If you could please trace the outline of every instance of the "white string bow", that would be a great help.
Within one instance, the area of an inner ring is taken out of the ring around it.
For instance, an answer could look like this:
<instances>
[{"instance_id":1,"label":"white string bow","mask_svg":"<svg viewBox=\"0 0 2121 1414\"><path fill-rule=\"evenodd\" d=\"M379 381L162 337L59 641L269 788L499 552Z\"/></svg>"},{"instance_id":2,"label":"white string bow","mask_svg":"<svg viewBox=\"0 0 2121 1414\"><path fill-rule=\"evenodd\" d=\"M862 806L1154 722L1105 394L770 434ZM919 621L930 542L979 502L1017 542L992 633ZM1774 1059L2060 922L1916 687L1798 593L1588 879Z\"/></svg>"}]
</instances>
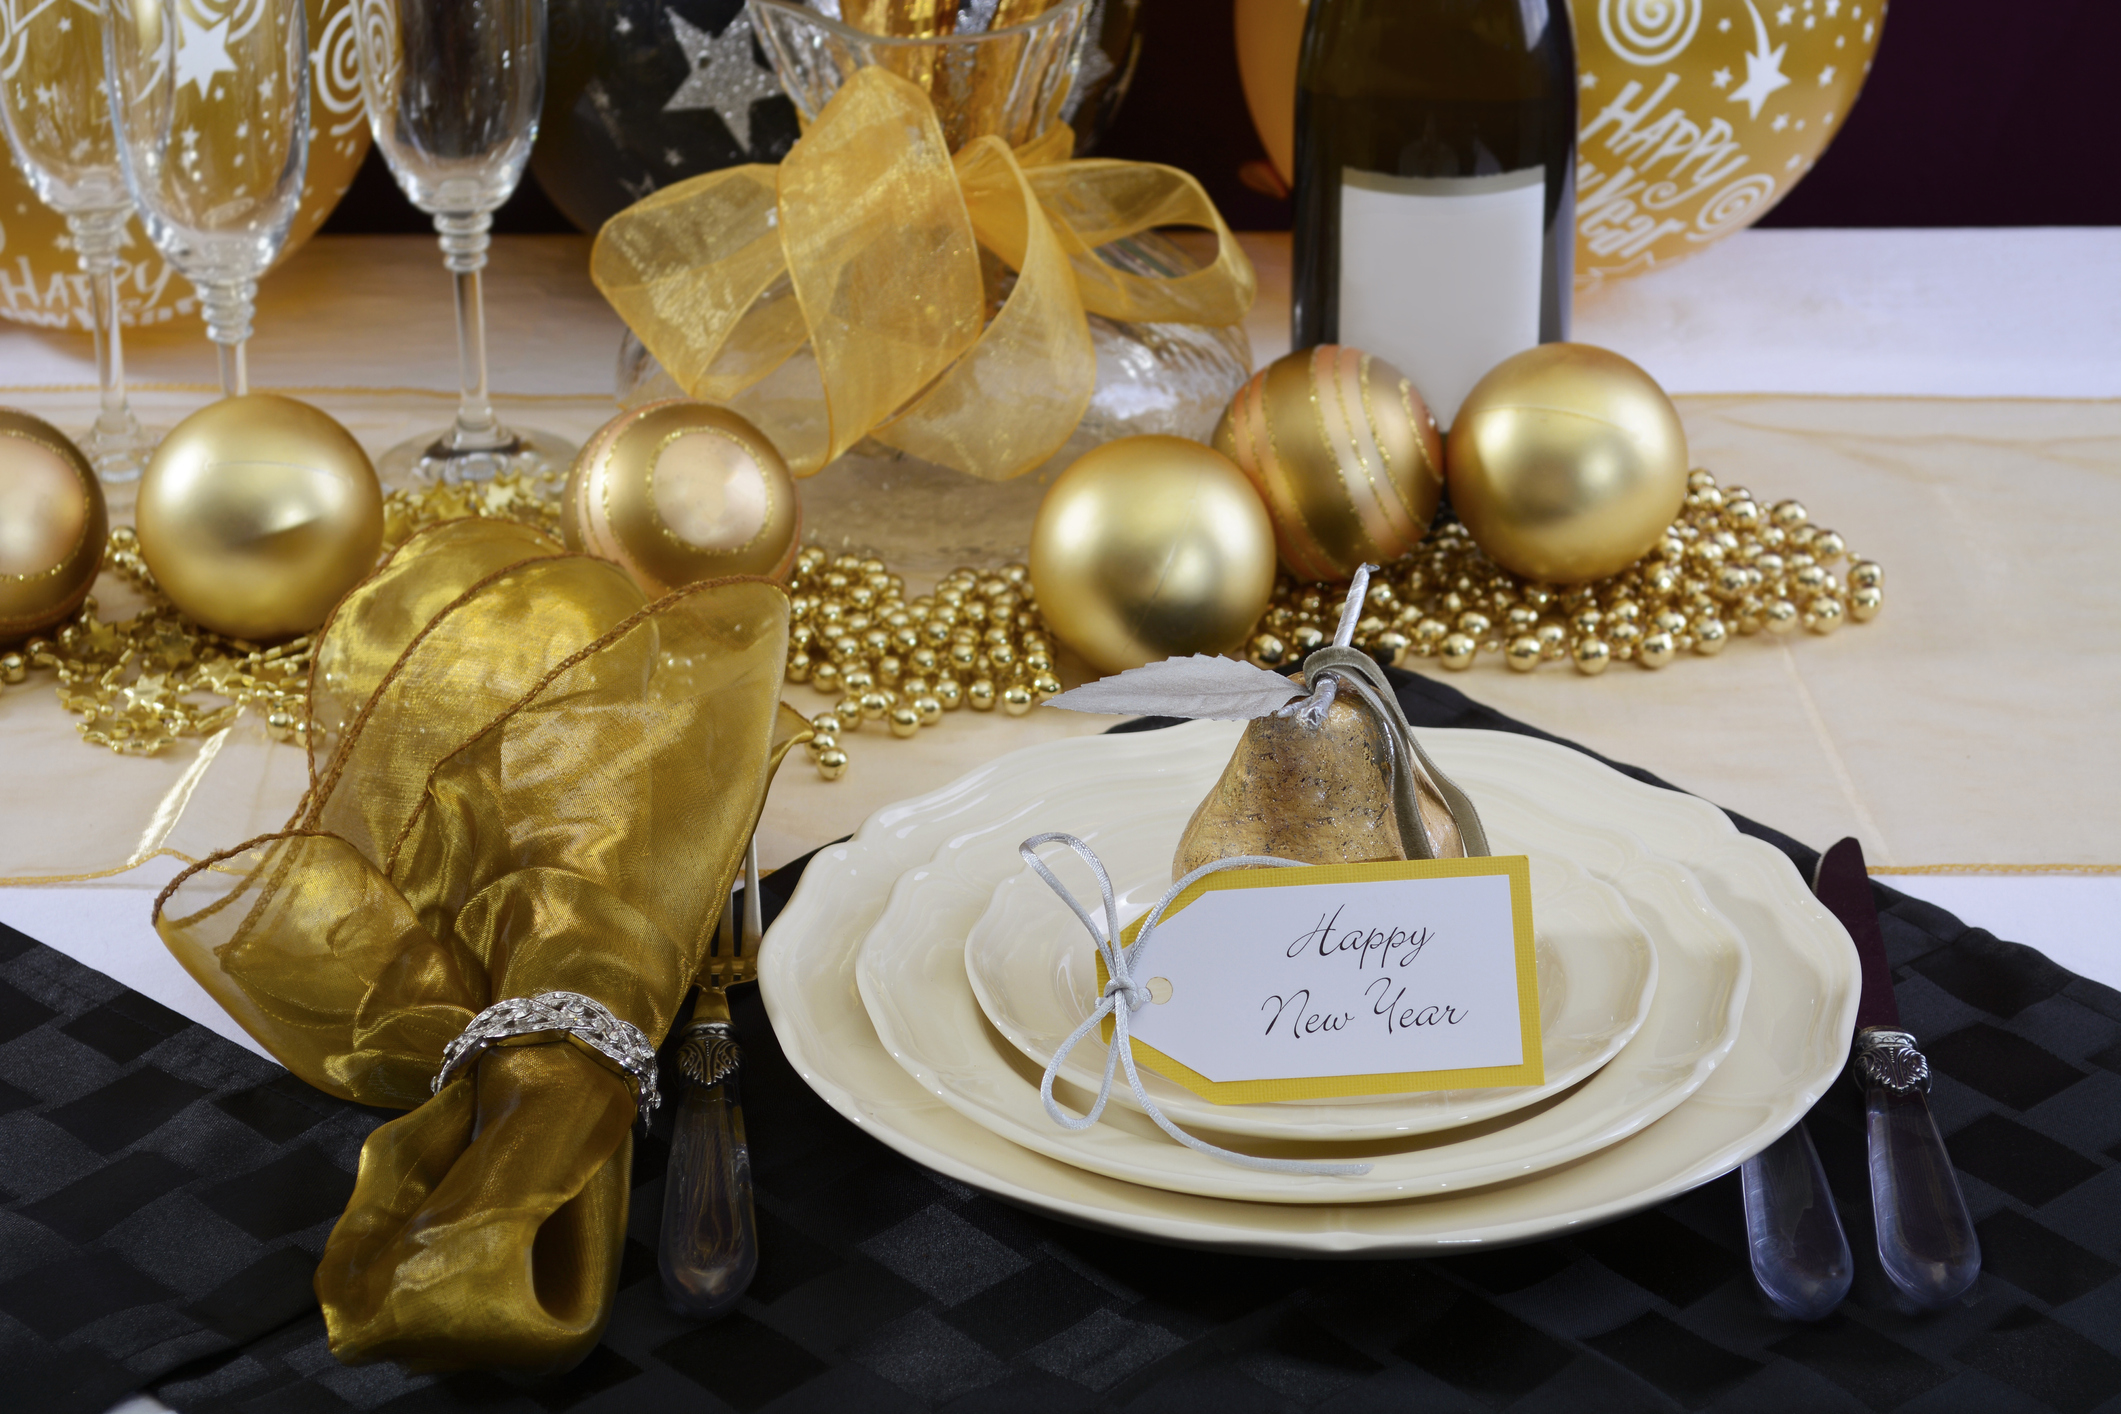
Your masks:
<instances>
[{"instance_id":1,"label":"white string bow","mask_svg":"<svg viewBox=\"0 0 2121 1414\"><path fill-rule=\"evenodd\" d=\"M1130 1016L1151 1000L1148 987L1134 979L1155 929L1172 902L1193 883L1210 874L1233 868L1305 867L1301 862L1273 856L1234 856L1216 860L1186 874L1166 892L1144 920L1132 946L1121 947L1116 898L1108 874L1095 852L1082 840L1066 833L1052 832L1030 837L1018 849L1027 864L1054 890L1084 924L1106 964L1109 979L1094 1010L1063 1042L1045 1068L1040 1091L1043 1105L1054 1122L1070 1132L1083 1132L1098 1122L1111 1096L1116 1068L1123 1065L1133 1093L1143 1112L1174 1140L1201 1153L1247 1169L1304 1176L1357 1176L1369 1173L1373 1165L1364 1162L1295 1160L1254 1156L1216 1146L1187 1133L1170 1121L1147 1095L1132 1055ZM1090 1110L1080 1117L1069 1115L1052 1094L1057 1073L1072 1049L1109 1015L1115 1026L1098 1095ZM1035 852L1048 843L1064 844L1082 858L1094 873L1102 895L1104 926L1100 925Z\"/></svg>"}]
</instances>

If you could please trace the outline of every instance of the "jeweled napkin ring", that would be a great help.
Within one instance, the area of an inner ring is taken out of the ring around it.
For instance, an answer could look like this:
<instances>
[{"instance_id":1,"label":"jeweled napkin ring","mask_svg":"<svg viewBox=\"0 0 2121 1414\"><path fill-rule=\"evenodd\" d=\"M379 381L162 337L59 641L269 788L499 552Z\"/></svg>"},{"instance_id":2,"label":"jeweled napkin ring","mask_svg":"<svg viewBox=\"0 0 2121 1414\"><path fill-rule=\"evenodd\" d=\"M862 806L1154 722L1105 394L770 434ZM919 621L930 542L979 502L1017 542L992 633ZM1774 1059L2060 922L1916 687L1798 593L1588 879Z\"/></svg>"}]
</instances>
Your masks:
<instances>
[{"instance_id":1,"label":"jeweled napkin ring","mask_svg":"<svg viewBox=\"0 0 2121 1414\"><path fill-rule=\"evenodd\" d=\"M641 1123L647 1124L659 1102L655 1048L640 1029L621 1019L595 999L568 991L551 991L530 997L505 999L481 1011L444 1050L442 1062L431 1087L437 1095L455 1072L500 1041L525 1036L554 1033L569 1034L610 1060L635 1081Z\"/></svg>"}]
</instances>

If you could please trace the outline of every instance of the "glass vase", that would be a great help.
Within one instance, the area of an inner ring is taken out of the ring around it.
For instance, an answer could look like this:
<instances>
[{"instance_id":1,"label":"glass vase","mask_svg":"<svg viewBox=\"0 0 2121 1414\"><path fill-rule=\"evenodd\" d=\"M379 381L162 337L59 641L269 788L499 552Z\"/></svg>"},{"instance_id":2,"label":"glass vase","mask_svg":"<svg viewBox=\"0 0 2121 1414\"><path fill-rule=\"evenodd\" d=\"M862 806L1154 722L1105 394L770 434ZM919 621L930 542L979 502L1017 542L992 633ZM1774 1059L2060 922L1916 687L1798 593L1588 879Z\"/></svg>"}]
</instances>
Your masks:
<instances>
[{"instance_id":1,"label":"glass vase","mask_svg":"<svg viewBox=\"0 0 2121 1414\"><path fill-rule=\"evenodd\" d=\"M1067 443L1043 464L1009 482L978 479L866 439L799 486L805 540L832 550L871 550L898 569L923 574L1023 559L1040 501L1058 474L1086 451L1120 437L1156 433L1206 441L1224 407L1251 372L1251 351L1242 327L1128 323L1090 315L1098 379L1090 408ZM1045 132L1066 113L1096 31L1089 24L1098 0L939 0L821 0L815 9L781 0L749 0L753 27L804 123L812 122L845 79L862 67L883 66L927 90L951 147L991 133L1019 146ZM1102 259L1131 274L1171 277L1202 265L1173 241L1147 233L1099 248ZM621 346L616 392L626 406L684 394L630 332ZM783 380L792 390L815 390L816 376L806 347L760 388L767 395ZM991 303L1007 293L1012 274L992 272ZM949 28L947 33L894 33L916 21Z\"/></svg>"}]
</instances>

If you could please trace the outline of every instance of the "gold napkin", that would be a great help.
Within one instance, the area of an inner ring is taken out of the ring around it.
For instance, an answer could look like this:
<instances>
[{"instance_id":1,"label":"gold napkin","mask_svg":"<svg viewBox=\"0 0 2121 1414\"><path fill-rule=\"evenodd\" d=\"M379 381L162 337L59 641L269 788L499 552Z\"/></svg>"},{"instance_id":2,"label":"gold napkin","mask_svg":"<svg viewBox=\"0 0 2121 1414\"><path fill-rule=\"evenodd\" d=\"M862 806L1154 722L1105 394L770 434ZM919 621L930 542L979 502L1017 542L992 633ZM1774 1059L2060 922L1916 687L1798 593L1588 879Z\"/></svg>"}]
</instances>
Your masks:
<instances>
[{"instance_id":1,"label":"gold napkin","mask_svg":"<svg viewBox=\"0 0 2121 1414\"><path fill-rule=\"evenodd\" d=\"M1195 179L1171 167L1109 160L1068 161L1074 137L1063 124L1019 149L986 135L951 153L929 97L918 85L878 67L851 76L779 166L739 165L672 185L614 216L598 234L590 270L600 289L673 379L693 397L735 405L770 437L798 475L812 474L866 436L981 478L1004 480L1034 468L1063 445L1088 407L1097 379L1086 311L1118 320L1226 325L1241 321L1254 301L1255 272ZM1105 264L1095 247L1162 226L1206 227L1220 242L1213 265L1169 278L1139 277ZM990 316L983 255L1015 272L1014 284ZM785 387L768 382L807 345L814 365Z\"/></svg>"},{"instance_id":2,"label":"gold napkin","mask_svg":"<svg viewBox=\"0 0 2121 1414\"><path fill-rule=\"evenodd\" d=\"M490 1366L549 1373L570 1367L592 1348L609 1316L624 1237L634 1100L629 1082L591 1050L570 1042L498 1046L429 1098L444 1046L491 1002L557 990L582 992L660 1041L696 974L778 760L808 729L778 702L789 620L785 592L763 579L698 584L649 605L622 571L509 521L452 521L416 537L341 604L321 634L312 675L310 790L285 830L216 855L178 878L156 903L156 928L177 958L269 1051L305 1080L345 1099L413 1110L373 1132L363 1149L355 1192L315 1278L335 1354L347 1362L393 1357L421 1369Z\"/></svg>"}]
</instances>

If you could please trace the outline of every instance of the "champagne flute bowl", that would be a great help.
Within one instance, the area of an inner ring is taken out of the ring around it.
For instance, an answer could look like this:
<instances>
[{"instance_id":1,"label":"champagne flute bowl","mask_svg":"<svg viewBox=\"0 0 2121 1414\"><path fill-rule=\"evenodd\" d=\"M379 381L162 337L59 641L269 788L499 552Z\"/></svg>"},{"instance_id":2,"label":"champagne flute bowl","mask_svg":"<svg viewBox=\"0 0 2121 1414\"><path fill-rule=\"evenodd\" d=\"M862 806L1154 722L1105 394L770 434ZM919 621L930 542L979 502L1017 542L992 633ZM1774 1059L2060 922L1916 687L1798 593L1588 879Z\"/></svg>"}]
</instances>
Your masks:
<instances>
[{"instance_id":1,"label":"champagne flute bowl","mask_svg":"<svg viewBox=\"0 0 2121 1414\"><path fill-rule=\"evenodd\" d=\"M119 248L134 205L124 175L104 88L100 9L95 0L54 0L33 4L0 4L0 120L21 171L41 201L63 216L89 289L100 398L98 415L82 446L103 482L115 485L138 479L153 441L131 412L125 388L117 285Z\"/></svg>"},{"instance_id":2,"label":"champagne flute bowl","mask_svg":"<svg viewBox=\"0 0 2121 1414\"><path fill-rule=\"evenodd\" d=\"M245 346L252 330L257 281L283 249L302 195L309 137L308 27L303 0L231 0L223 6L200 0L112 0L104 27L107 87L124 173L150 240L198 291L209 336L217 346L223 395L248 392Z\"/></svg>"},{"instance_id":3,"label":"champagne flute bowl","mask_svg":"<svg viewBox=\"0 0 2121 1414\"><path fill-rule=\"evenodd\" d=\"M457 417L451 427L412 439L385 453L378 468L388 483L487 480L505 470L528 476L563 476L576 449L553 434L502 425L489 397L481 276L488 257L492 212L513 194L536 138L546 64L547 28L544 0L359 0L357 49L363 93L375 142L408 200L434 220L447 268L454 277L461 392Z\"/></svg>"}]
</instances>

